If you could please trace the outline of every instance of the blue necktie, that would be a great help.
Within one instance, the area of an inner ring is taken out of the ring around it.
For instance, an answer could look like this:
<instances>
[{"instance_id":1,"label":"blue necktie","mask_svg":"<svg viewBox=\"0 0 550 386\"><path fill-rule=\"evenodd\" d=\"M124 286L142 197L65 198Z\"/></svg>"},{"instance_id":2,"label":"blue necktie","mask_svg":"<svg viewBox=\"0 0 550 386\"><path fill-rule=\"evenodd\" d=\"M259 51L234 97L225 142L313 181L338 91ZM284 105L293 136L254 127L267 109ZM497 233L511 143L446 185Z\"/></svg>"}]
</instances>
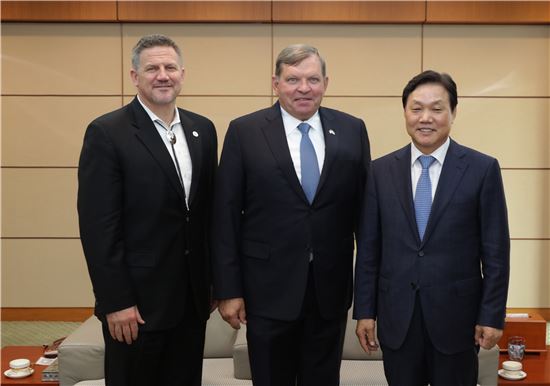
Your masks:
<instances>
[{"instance_id":1,"label":"blue necktie","mask_svg":"<svg viewBox=\"0 0 550 386\"><path fill-rule=\"evenodd\" d=\"M311 126L307 123L303 122L298 125L298 128L302 134L300 145L301 180L301 183L305 194L309 202L312 203L317 189L320 175L318 162L314 147L309 137L308 133Z\"/></svg>"},{"instance_id":2,"label":"blue necktie","mask_svg":"<svg viewBox=\"0 0 550 386\"><path fill-rule=\"evenodd\" d=\"M423 238L428 221L431 209L432 199L432 187L429 172L429 168L436 159L432 156L421 155L418 159L422 166L422 171L416 187L415 197L414 201L415 207L416 220L419 234L421 241Z\"/></svg>"}]
</instances>

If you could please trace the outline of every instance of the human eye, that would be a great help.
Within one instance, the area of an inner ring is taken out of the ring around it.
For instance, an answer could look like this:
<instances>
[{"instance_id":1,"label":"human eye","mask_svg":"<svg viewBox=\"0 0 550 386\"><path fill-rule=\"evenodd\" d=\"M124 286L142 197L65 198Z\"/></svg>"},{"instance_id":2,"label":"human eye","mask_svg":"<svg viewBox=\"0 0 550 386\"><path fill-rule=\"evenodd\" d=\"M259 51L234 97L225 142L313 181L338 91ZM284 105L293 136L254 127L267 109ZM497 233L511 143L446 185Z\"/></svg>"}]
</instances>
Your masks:
<instances>
[{"instance_id":1,"label":"human eye","mask_svg":"<svg viewBox=\"0 0 550 386\"><path fill-rule=\"evenodd\" d=\"M290 77L286 79L287 83L293 84L297 83L298 79L297 81L297 78L293 77Z\"/></svg>"},{"instance_id":2,"label":"human eye","mask_svg":"<svg viewBox=\"0 0 550 386\"><path fill-rule=\"evenodd\" d=\"M309 79L309 82L313 84L317 84L321 81L320 78L316 77L313 77Z\"/></svg>"}]
</instances>

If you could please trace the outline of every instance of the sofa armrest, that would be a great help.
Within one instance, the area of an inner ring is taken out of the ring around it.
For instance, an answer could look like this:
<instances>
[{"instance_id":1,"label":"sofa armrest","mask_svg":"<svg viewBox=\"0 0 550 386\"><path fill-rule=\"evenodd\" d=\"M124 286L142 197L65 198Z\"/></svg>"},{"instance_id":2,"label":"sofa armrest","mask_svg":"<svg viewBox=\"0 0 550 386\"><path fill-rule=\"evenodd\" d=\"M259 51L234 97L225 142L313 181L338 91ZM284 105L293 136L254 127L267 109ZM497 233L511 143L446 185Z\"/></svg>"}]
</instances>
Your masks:
<instances>
[{"instance_id":1,"label":"sofa armrest","mask_svg":"<svg viewBox=\"0 0 550 386\"><path fill-rule=\"evenodd\" d=\"M80 381L87 380L104 378L104 341L102 331L101 322L93 315L81 325L63 341L58 350L59 374L60 386L71 386Z\"/></svg>"},{"instance_id":2,"label":"sofa armrest","mask_svg":"<svg viewBox=\"0 0 550 386\"><path fill-rule=\"evenodd\" d=\"M233 351L234 378L238 379L251 380L251 372L249 360L248 350L246 336L246 325L241 325L241 328L237 332L237 336L234 344Z\"/></svg>"},{"instance_id":3,"label":"sofa armrest","mask_svg":"<svg viewBox=\"0 0 550 386\"><path fill-rule=\"evenodd\" d=\"M488 350L481 348L478 355L479 366L478 379L478 384L481 386L497 386L498 382L499 349L498 345L495 345L492 349Z\"/></svg>"}]
</instances>

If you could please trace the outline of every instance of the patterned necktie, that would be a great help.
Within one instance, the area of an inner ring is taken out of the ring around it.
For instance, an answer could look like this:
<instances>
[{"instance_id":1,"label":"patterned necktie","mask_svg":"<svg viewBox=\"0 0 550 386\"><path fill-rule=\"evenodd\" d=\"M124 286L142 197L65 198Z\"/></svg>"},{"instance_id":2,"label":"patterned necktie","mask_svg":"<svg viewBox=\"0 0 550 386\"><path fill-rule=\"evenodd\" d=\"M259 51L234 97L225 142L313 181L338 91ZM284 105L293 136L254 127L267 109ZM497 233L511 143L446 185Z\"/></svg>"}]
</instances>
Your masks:
<instances>
[{"instance_id":1,"label":"patterned necktie","mask_svg":"<svg viewBox=\"0 0 550 386\"><path fill-rule=\"evenodd\" d=\"M420 155L418 159L422 166L422 171L416 187L415 197L414 201L415 207L416 220L419 234L421 241L423 238L428 221L431 209L432 199L432 189L429 171L430 167L435 160L433 156Z\"/></svg>"},{"instance_id":2,"label":"patterned necktie","mask_svg":"<svg viewBox=\"0 0 550 386\"><path fill-rule=\"evenodd\" d=\"M308 133L311 126L307 123L303 122L298 125L298 128L302 134L300 145L301 180L301 183L305 194L310 204L312 203L317 189L320 175L318 162L314 147L309 137Z\"/></svg>"}]
</instances>

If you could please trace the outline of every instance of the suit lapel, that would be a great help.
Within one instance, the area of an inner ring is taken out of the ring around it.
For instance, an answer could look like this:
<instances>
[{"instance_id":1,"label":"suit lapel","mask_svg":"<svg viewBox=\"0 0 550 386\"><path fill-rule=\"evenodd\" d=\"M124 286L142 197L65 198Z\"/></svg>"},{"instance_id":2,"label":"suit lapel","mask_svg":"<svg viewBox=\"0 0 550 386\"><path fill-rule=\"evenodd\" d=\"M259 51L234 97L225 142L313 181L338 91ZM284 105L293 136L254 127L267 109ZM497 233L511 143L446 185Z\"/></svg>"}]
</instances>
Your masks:
<instances>
[{"instance_id":1,"label":"suit lapel","mask_svg":"<svg viewBox=\"0 0 550 386\"><path fill-rule=\"evenodd\" d=\"M194 198L195 198L199 183L200 174L202 165L202 140L199 129L195 127L193 121L180 109L178 109L182 126L184 132L192 163L192 178L188 202L190 207Z\"/></svg>"},{"instance_id":2,"label":"suit lapel","mask_svg":"<svg viewBox=\"0 0 550 386\"><path fill-rule=\"evenodd\" d=\"M316 199L326 182L331 168L335 160L338 153L339 139L339 128L335 123L333 115L328 111L321 107L319 110L323 129L325 144L325 157L315 197Z\"/></svg>"},{"instance_id":3,"label":"suit lapel","mask_svg":"<svg viewBox=\"0 0 550 386\"><path fill-rule=\"evenodd\" d=\"M422 244L426 243L437 224L460 182L468 166L463 158L465 154L464 149L451 139L450 144L441 172L430 214L424 238Z\"/></svg>"},{"instance_id":4,"label":"suit lapel","mask_svg":"<svg viewBox=\"0 0 550 386\"><path fill-rule=\"evenodd\" d=\"M135 135L148 150L164 172L174 188L184 201L184 191L179 180L173 161L164 143L152 121L138 101L135 97L130 106L133 112L134 118L133 124L136 129Z\"/></svg>"},{"instance_id":5,"label":"suit lapel","mask_svg":"<svg viewBox=\"0 0 550 386\"><path fill-rule=\"evenodd\" d=\"M266 115L267 124L261 128L265 137L272 154L281 170L291 186L300 197L309 205L309 203L307 199L297 176L291 156L286 137L280 109L278 101L271 108Z\"/></svg>"},{"instance_id":6,"label":"suit lapel","mask_svg":"<svg viewBox=\"0 0 550 386\"><path fill-rule=\"evenodd\" d=\"M398 194L400 203L405 213L409 225L413 233L419 241L418 229L416 223L414 208L414 204L412 192L411 173L411 152L410 145L407 145L396 153L394 161L391 166L391 178L395 185L396 191Z\"/></svg>"}]
</instances>

